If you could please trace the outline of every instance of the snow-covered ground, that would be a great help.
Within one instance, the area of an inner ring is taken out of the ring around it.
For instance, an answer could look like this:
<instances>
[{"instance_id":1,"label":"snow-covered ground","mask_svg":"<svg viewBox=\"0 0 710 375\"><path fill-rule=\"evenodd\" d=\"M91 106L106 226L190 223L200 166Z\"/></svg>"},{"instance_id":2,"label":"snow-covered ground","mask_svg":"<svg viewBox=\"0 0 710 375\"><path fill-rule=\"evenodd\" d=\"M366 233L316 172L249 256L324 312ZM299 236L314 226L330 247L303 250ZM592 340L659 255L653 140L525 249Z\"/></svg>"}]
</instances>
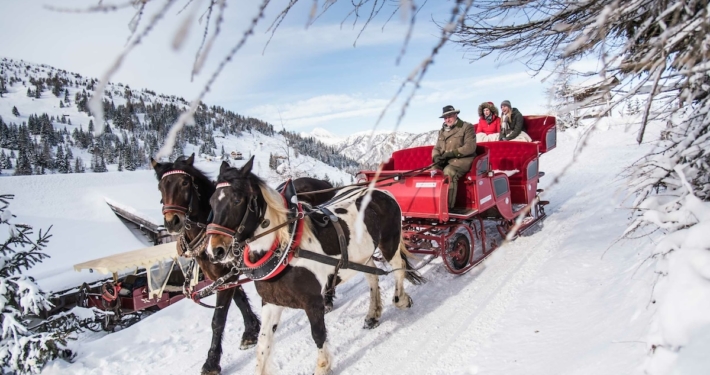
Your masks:
<instances>
[{"instance_id":1,"label":"snow-covered ground","mask_svg":"<svg viewBox=\"0 0 710 375\"><path fill-rule=\"evenodd\" d=\"M328 338L334 358L334 374L639 374L647 352L645 342L655 306L650 299L654 276L651 262L645 262L649 238L612 244L627 226L629 211L619 208L624 181L619 175L625 167L648 151L645 146L636 146L622 124L597 129L577 162L556 185L546 190L544 198L551 201L542 230L502 247L480 266L464 276L449 275L437 259L422 271L429 282L420 286L406 285L415 303L411 310L401 311L392 306L393 278L381 278L385 307L380 326L373 330L361 329L369 301L368 287L361 276L338 288L334 311L327 315ZM11 208L19 218L40 227L53 222L55 235L48 249L56 265L37 273L44 276L69 265L79 250L88 258L129 249L136 241L104 204L104 196L131 206L148 215L159 215L158 194L151 171L73 176L47 176L1 179L2 188L18 195ZM109 335L86 333L70 344L77 354L73 363L56 360L42 372L46 374L198 374L210 344L212 311L186 301L154 314L130 328ZM311 374L317 354L304 312L287 310L283 315L276 336L275 362L281 374ZM238 351L243 325L239 315L233 307L227 322L222 361L223 374L253 373L255 365L254 350ZM542 157L541 168L547 173L540 186L545 189L570 159L578 138L578 131L559 133L558 149ZM245 287L257 312L261 303L252 285ZM44 287L50 284L51 277L39 277ZM83 201L84 208L71 208L71 203Z\"/></svg>"},{"instance_id":2,"label":"snow-covered ground","mask_svg":"<svg viewBox=\"0 0 710 375\"><path fill-rule=\"evenodd\" d=\"M143 216L158 224L163 223L159 193L155 173L151 170L138 170L131 172L84 173L80 174L54 174L35 176L0 176L0 193L15 195L9 210L18 217L20 221L33 225L36 231L51 227L52 236L47 252L51 257L30 270L29 274L37 279L40 286L47 291L58 291L81 285L82 282L94 281L108 276L96 274L79 274L73 271L72 266L85 261L145 247L145 240L138 238L118 218L106 203L106 199L130 207ZM218 144L223 144L227 147L250 150L245 157L255 156L255 172L275 186L284 179L268 168L269 151L277 146L278 140L256 132L237 137L218 138ZM349 175L334 168L301 155L294 163L311 174L321 177L327 176L349 183ZM198 159L196 166L215 179L221 162ZM237 166L246 161L230 161Z\"/></svg>"}]
</instances>

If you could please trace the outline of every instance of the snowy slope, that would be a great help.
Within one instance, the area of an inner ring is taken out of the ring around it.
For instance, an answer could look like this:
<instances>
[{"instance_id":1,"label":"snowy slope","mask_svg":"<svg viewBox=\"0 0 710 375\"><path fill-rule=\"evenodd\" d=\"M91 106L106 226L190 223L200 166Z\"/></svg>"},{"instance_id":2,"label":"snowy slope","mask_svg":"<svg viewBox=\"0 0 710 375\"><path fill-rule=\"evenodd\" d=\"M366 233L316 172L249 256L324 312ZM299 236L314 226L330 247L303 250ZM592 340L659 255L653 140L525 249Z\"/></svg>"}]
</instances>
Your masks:
<instances>
[{"instance_id":1,"label":"snowy slope","mask_svg":"<svg viewBox=\"0 0 710 375\"><path fill-rule=\"evenodd\" d=\"M650 318L656 310L648 301L654 274L641 249L648 245L648 239L627 241L608 248L626 227L628 211L619 209L618 191L625 185L618 173L647 150L634 144L632 136L624 133L624 125L620 124L596 132L579 160L556 185L548 189L543 198L551 201L542 230L501 248L476 269L463 276L449 275L438 260L422 270L429 282L421 286L406 285L415 303L411 310L399 311L389 303L393 292L393 278L381 277L385 307L380 326L373 330L361 329L369 299L365 281L361 276L338 288L335 310L326 316L335 374L638 374L646 352L645 341ZM45 369L44 374L197 374L205 358L211 335L210 325L212 311L186 301L154 314L131 328L109 335L86 334L71 344L78 354L73 364L56 360ZM283 315L276 336L275 362L281 374L311 374L317 355L304 312L287 310ZM240 316L233 311L229 315L224 342L222 374L252 373L255 365L253 350L237 350L243 328ZM571 157L578 134L570 131L559 134L558 148L542 158L541 167L547 173L540 186L545 189ZM131 189L134 199L154 203L155 183L144 182L153 190ZM260 300L252 285L245 287L257 312Z\"/></svg>"},{"instance_id":2,"label":"snowy slope","mask_svg":"<svg viewBox=\"0 0 710 375\"><path fill-rule=\"evenodd\" d=\"M94 118L79 110L74 100L75 95L87 91L86 86L90 85L92 78L48 66L7 59L3 59L0 63L0 71L5 78L13 77L19 81L7 87L8 92L0 98L0 116L7 123L20 124L27 121L31 114L45 114L56 119L53 123L55 129L67 129L69 133L80 128L87 132L89 121ZM233 150L238 150L247 158L254 154L259 156L258 162L262 162L261 156L267 155L263 162L267 170L269 153L285 155L286 141L279 133L271 137L258 132L245 132L240 136L229 135L225 137L220 131L214 131L217 150L225 149L227 153ZM300 155L296 157L292 155L291 170L283 171L281 176L272 172L264 171L266 179L282 180L288 177L309 176L319 178L328 177L332 182L348 183L353 179L351 175L308 156ZM119 83L110 83L104 96L114 102L116 106L126 104L126 95L130 95L134 103L138 98L147 104L153 103L172 104L185 109L188 103L182 98L160 94L156 94L149 90L132 89ZM39 99L27 96L27 90L36 87L30 83L30 78L44 78L57 75L77 83L67 86L70 100L64 107L59 106L62 96L57 97L46 88ZM77 147L71 147L73 154L82 158L87 172L91 172L90 166L91 154ZM197 145L189 145L183 151L187 154L200 150ZM1 171L0 176L11 176L14 170L10 169ZM109 171L117 171L117 164L112 164L107 166ZM12 113L13 107L17 108L20 115L16 116ZM63 117L69 121L71 125L58 121ZM143 114L138 114L142 122ZM3 149L8 155L10 150Z\"/></svg>"},{"instance_id":3,"label":"snowy slope","mask_svg":"<svg viewBox=\"0 0 710 375\"><path fill-rule=\"evenodd\" d=\"M10 210L24 221L34 226L36 230L53 225L48 254L52 257L32 269L30 274L36 277L42 289L56 291L80 285L83 281L93 281L106 275L83 275L73 272L72 266L77 263L144 247L144 242L134 236L105 203L106 198L132 208L157 223L162 224L160 197L154 172L150 170L140 170L132 172L120 172L0 177L0 193L15 194L15 199L11 201ZM268 168L269 150L279 142L256 131L253 135L217 139L229 147L252 150L246 157L255 156L255 171L274 186L283 181L283 177ZM349 175L307 157L301 156L292 162L313 175L339 177L348 182ZM196 166L215 179L221 162L198 159ZM233 165L241 165L246 161L232 161Z\"/></svg>"}]
</instances>

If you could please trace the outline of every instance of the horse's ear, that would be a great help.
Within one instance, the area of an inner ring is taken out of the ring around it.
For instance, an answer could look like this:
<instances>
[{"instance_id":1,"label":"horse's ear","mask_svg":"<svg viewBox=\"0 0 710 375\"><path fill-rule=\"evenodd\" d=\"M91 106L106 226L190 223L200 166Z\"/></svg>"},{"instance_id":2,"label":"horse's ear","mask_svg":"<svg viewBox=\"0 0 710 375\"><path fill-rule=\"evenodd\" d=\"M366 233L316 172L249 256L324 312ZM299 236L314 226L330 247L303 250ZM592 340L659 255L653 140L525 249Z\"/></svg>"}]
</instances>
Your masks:
<instances>
[{"instance_id":1,"label":"horse's ear","mask_svg":"<svg viewBox=\"0 0 710 375\"><path fill-rule=\"evenodd\" d=\"M161 164L157 162L154 158L151 157L151 164L152 168L157 171L161 166Z\"/></svg>"},{"instance_id":2,"label":"horse's ear","mask_svg":"<svg viewBox=\"0 0 710 375\"><path fill-rule=\"evenodd\" d=\"M189 166L193 166L195 153L192 153L190 157L187 160L186 158L186 162Z\"/></svg>"},{"instance_id":3,"label":"horse's ear","mask_svg":"<svg viewBox=\"0 0 710 375\"><path fill-rule=\"evenodd\" d=\"M244 165L241 169L240 171L243 176L248 176L251 171L253 167L254 155L252 155L252 156Z\"/></svg>"},{"instance_id":4,"label":"horse's ear","mask_svg":"<svg viewBox=\"0 0 710 375\"><path fill-rule=\"evenodd\" d=\"M219 174L221 175L231 166L225 161L224 161L221 163L220 170Z\"/></svg>"}]
</instances>

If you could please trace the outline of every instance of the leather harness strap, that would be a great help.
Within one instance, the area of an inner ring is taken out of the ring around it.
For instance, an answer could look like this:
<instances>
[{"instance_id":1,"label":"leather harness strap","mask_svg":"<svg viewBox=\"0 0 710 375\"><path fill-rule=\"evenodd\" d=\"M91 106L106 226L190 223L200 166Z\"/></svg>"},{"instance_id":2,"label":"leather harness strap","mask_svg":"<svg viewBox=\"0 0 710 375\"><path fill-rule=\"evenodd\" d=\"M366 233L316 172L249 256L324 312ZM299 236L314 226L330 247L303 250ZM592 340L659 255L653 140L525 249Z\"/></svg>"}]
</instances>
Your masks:
<instances>
[{"instance_id":1,"label":"leather harness strap","mask_svg":"<svg viewBox=\"0 0 710 375\"><path fill-rule=\"evenodd\" d=\"M298 249L298 257L311 260L322 263L338 267L340 260L329 256L317 253L308 250L302 249ZM357 263L348 263L348 267L339 267L342 269L350 269L356 271L368 273L378 275L386 275L393 271L386 271L382 269L375 267L368 266ZM337 271L336 274L337 277Z\"/></svg>"},{"instance_id":2,"label":"leather harness strap","mask_svg":"<svg viewBox=\"0 0 710 375\"><path fill-rule=\"evenodd\" d=\"M342 227L337 216L332 213L328 208L324 207L319 207L322 212L327 216L334 227L336 231L341 252L341 258L335 271L335 275L337 276L338 270L340 268L347 269L349 264L346 240Z\"/></svg>"}]
</instances>

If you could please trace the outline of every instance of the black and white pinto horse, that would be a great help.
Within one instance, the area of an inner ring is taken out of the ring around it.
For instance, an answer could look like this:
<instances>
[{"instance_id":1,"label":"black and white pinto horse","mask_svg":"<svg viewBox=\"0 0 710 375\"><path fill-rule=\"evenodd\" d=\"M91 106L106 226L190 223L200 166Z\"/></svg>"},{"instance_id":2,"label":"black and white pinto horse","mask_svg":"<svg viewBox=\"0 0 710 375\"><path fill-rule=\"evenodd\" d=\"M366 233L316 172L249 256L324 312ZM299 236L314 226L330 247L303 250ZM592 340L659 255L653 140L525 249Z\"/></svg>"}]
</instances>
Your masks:
<instances>
[{"instance_id":1,"label":"black and white pinto horse","mask_svg":"<svg viewBox=\"0 0 710 375\"><path fill-rule=\"evenodd\" d=\"M264 255L279 249L289 249L296 252L306 250L338 259L341 255L340 241L334 225L314 225L314 218L304 216L298 249L291 248L292 232L286 226L273 230L288 221L289 211L284 197L251 172L253 157L241 168L232 168L223 162L218 179L217 190L210 200L214 216L211 226L224 229L225 233L208 231L207 255L215 262L227 265L256 264L265 259ZM272 373L271 358L274 334L285 307L304 310L310 322L312 336L318 349L315 375L321 375L330 372L332 360L327 341L324 314L323 295L330 277L344 283L358 272L343 268L335 275L335 266L296 256L288 260L285 267L278 275L255 282L256 289L262 299L262 324L258 339L256 375ZM406 251L401 235L401 210L395 199L387 193L377 190L372 191L371 200L364 209L361 235L357 236L357 222L367 188L351 187L339 191L338 195L326 205L336 216L344 233L349 262L375 267L373 255L377 247L392 268L396 278L393 302L399 309L411 308L412 300L404 289L404 278L417 285L424 279L412 269L406 257ZM379 324L382 308L378 276L371 274L364 274L370 288L370 305L364 324L364 328L374 328ZM244 244L246 239L252 239L243 248L234 244ZM238 254L243 251L241 263Z\"/></svg>"},{"instance_id":2,"label":"black and white pinto horse","mask_svg":"<svg viewBox=\"0 0 710 375\"><path fill-rule=\"evenodd\" d=\"M161 193L163 206L164 224L169 233L182 236L181 241L199 250L196 254L183 254L184 249L178 248L178 255L194 256L202 271L210 280L215 280L229 273L230 267L210 261L204 251L204 247L197 244L204 235L204 231L208 222L210 210L209 199L215 191L215 184L198 169L194 167L194 153L188 158L180 157L172 163L159 163L152 159L152 165L159 181L158 187ZM217 291L216 304L212 321L212 338L208 355L201 372L204 375L213 375L221 373L220 361L222 353L222 339L231 300L235 302L242 315L245 328L239 349L245 350L256 345L260 324L259 318L253 312L246 294L241 286ZM326 181L309 178L301 178L294 181L297 191L308 192L332 188L331 184ZM334 192L308 193L304 198L313 204L323 203L333 197ZM332 293L324 301L332 308Z\"/></svg>"}]
</instances>

